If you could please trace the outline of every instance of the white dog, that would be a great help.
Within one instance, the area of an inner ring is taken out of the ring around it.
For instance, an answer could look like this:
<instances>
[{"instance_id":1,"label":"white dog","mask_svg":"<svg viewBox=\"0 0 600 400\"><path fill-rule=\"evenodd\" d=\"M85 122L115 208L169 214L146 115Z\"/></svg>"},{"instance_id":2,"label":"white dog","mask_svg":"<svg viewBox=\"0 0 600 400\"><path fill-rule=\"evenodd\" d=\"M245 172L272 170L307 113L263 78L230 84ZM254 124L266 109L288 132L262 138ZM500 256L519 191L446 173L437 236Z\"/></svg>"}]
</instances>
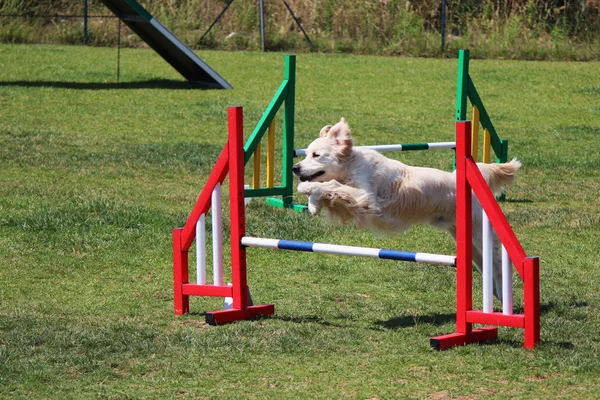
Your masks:
<instances>
[{"instance_id":1,"label":"white dog","mask_svg":"<svg viewBox=\"0 0 600 400\"><path fill-rule=\"evenodd\" d=\"M323 127L318 138L308 146L305 159L294 165L293 172L303 182L298 185L298 191L309 196L308 207L312 215L318 214L322 208L326 209L329 218L336 222L344 224L354 221L359 228L386 233L402 233L415 224L425 223L447 231L456 239L456 200L456 174L436 169L410 166L388 158L373 150L354 148L348 125L343 117L337 124ZM521 164L514 159L504 164L477 164L494 194L499 195L505 186L511 184ZM481 248L482 244L481 222L482 218L481 207L473 195L473 260L480 273L482 264ZM494 237L494 294L501 300L501 267L500 242Z\"/></svg>"}]
</instances>

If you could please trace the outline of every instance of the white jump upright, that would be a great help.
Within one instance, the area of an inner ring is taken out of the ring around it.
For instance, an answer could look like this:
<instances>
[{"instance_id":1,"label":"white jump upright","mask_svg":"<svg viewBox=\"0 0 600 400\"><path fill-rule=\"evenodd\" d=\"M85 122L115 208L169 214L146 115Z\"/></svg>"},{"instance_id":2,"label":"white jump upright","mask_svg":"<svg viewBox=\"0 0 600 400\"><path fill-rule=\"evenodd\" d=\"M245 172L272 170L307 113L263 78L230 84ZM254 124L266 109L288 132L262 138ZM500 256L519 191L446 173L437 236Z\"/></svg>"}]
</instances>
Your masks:
<instances>
[{"instance_id":1,"label":"white jump upright","mask_svg":"<svg viewBox=\"0 0 600 400\"><path fill-rule=\"evenodd\" d=\"M503 297L502 307L504 315L513 315L513 298L512 275L513 270L511 261L508 253L504 245L502 245L502 291Z\"/></svg>"},{"instance_id":2,"label":"white jump upright","mask_svg":"<svg viewBox=\"0 0 600 400\"><path fill-rule=\"evenodd\" d=\"M489 313L493 312L493 252L494 248L492 227L485 211L482 211L482 275L483 285L482 289L483 295L483 313Z\"/></svg>"},{"instance_id":3,"label":"white jump upright","mask_svg":"<svg viewBox=\"0 0 600 400\"><path fill-rule=\"evenodd\" d=\"M206 216L205 214L201 214L196 225L196 278L197 284L203 285L206 284L206 237L205 222Z\"/></svg>"},{"instance_id":4,"label":"white jump upright","mask_svg":"<svg viewBox=\"0 0 600 400\"><path fill-rule=\"evenodd\" d=\"M492 225L486 213L482 209L482 261L483 265L482 270L483 286L482 284L483 298L483 313L493 313L493 289L495 285L493 274L493 268L494 262L493 258L494 250L494 233ZM504 315L513 315L513 309L512 263L504 245L502 245L502 255L501 262L502 280L501 284L502 296L502 311Z\"/></svg>"},{"instance_id":5,"label":"white jump upright","mask_svg":"<svg viewBox=\"0 0 600 400\"><path fill-rule=\"evenodd\" d=\"M213 190L211 199L212 221L213 256L213 282L215 286L223 286L223 273L222 250L222 224L221 201L221 185L217 184Z\"/></svg>"},{"instance_id":6,"label":"white jump upright","mask_svg":"<svg viewBox=\"0 0 600 400\"><path fill-rule=\"evenodd\" d=\"M212 237L213 259L213 286L223 286L222 238L222 224L221 201L221 193L220 184L217 184L211 194L211 199ZM206 214L202 213L199 217L195 227L196 239L196 283L199 285L205 285L207 281L206 268Z\"/></svg>"}]
</instances>

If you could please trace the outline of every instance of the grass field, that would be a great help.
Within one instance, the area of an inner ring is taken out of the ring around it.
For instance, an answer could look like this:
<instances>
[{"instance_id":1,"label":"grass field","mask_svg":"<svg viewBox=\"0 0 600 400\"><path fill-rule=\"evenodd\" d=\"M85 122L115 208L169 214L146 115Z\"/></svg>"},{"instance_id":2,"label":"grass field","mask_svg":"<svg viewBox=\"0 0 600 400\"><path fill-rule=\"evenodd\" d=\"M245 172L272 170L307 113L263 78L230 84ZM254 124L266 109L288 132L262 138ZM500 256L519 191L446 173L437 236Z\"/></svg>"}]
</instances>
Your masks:
<instances>
[{"instance_id":1,"label":"grass field","mask_svg":"<svg viewBox=\"0 0 600 400\"><path fill-rule=\"evenodd\" d=\"M429 337L454 331L454 270L445 267L254 249L248 250L249 279L255 302L275 303L276 316L217 327L205 325L203 313L222 307L220 299L192 298L190 315L173 316L171 228L182 226L225 141L227 105L244 105L248 135L282 80L283 53L203 52L202 57L236 87L231 91L190 90L170 67L149 49L124 50L121 83L115 83L116 50L105 48L1 45L0 56L0 398L308 398L423 398L427 399L540 398L600 398L600 295L598 290L600 227L600 155L596 148L600 140L600 63L472 61L472 76L501 137L510 140L509 155L519 157L524 166L503 207L528 254L541 256L542 344L534 351L524 351L522 331L501 327L498 341L437 352L429 349ZM298 56L296 132L298 146L305 146L325 124L347 117L358 144L404 143L453 140L456 60L397 58L310 54ZM453 243L446 234L418 226L404 236L382 238L348 227L336 227L308 215L272 209L257 200L248 206L248 235L453 254ZM407 163L451 169L452 153L430 151L394 155ZM476 300L481 296L481 281L475 278Z\"/></svg>"}]
</instances>

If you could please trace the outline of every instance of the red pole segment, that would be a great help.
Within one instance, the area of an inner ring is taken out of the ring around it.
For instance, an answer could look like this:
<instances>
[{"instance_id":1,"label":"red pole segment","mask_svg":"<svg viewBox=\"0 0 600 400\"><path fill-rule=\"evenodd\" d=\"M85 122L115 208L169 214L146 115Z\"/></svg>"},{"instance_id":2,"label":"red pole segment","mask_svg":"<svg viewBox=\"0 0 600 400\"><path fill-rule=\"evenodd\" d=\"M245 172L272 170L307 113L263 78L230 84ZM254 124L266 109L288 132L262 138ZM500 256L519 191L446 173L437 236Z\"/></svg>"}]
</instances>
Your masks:
<instances>
[{"instance_id":1,"label":"red pole segment","mask_svg":"<svg viewBox=\"0 0 600 400\"><path fill-rule=\"evenodd\" d=\"M468 160L472 160L471 155L471 121L461 121L456 123L456 258L456 280L456 333L434 337L430 339L430 345L437 350L443 350L455 346L460 346L475 342L485 341L497 337L497 327L486 327L478 329L472 329L472 324L469 320L468 314L472 309L472 202L471 185L467 178L466 164Z\"/></svg>"},{"instance_id":2,"label":"red pole segment","mask_svg":"<svg viewBox=\"0 0 600 400\"><path fill-rule=\"evenodd\" d=\"M532 349L540 342L540 295L539 272L539 257L527 257L524 261L524 295L525 329L525 348Z\"/></svg>"},{"instance_id":3,"label":"red pole segment","mask_svg":"<svg viewBox=\"0 0 600 400\"><path fill-rule=\"evenodd\" d=\"M182 228L176 228L172 230L173 242L173 256L174 278L174 311L176 315L181 315L189 312L189 296L183 294L183 284L187 283L189 279L188 274L188 252L182 250L181 241Z\"/></svg>"},{"instance_id":4,"label":"red pole segment","mask_svg":"<svg viewBox=\"0 0 600 400\"><path fill-rule=\"evenodd\" d=\"M471 187L466 177L466 159L471 156L471 121L461 121L456 123L456 135L457 139L456 156L457 160L456 167L456 231L457 277L456 297L457 305L457 333L469 333L472 329L472 324L467 322L466 312L472 308L472 208Z\"/></svg>"},{"instance_id":5,"label":"red pole segment","mask_svg":"<svg viewBox=\"0 0 600 400\"><path fill-rule=\"evenodd\" d=\"M248 306L247 299L246 254L245 248L241 246L241 240L245 233L244 175L243 126L243 108L239 107L230 107L228 110L229 143L230 183L230 222L231 252L231 259L233 291L233 308L238 309L244 309Z\"/></svg>"}]
</instances>

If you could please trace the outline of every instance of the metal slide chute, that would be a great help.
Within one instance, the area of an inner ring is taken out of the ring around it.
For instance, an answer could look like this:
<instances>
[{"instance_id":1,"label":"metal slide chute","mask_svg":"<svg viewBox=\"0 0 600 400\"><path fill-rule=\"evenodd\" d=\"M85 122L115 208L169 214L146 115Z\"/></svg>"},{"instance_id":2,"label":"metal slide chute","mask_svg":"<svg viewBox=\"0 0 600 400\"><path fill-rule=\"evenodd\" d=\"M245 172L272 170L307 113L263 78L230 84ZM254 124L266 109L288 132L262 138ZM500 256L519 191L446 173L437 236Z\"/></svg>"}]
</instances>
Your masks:
<instances>
[{"instance_id":1,"label":"metal slide chute","mask_svg":"<svg viewBox=\"0 0 600 400\"><path fill-rule=\"evenodd\" d=\"M122 21L145 42L174 68L185 78L190 82L218 88L231 89L231 85L166 28L138 3L134 0L101 0L105 5Z\"/></svg>"}]
</instances>

